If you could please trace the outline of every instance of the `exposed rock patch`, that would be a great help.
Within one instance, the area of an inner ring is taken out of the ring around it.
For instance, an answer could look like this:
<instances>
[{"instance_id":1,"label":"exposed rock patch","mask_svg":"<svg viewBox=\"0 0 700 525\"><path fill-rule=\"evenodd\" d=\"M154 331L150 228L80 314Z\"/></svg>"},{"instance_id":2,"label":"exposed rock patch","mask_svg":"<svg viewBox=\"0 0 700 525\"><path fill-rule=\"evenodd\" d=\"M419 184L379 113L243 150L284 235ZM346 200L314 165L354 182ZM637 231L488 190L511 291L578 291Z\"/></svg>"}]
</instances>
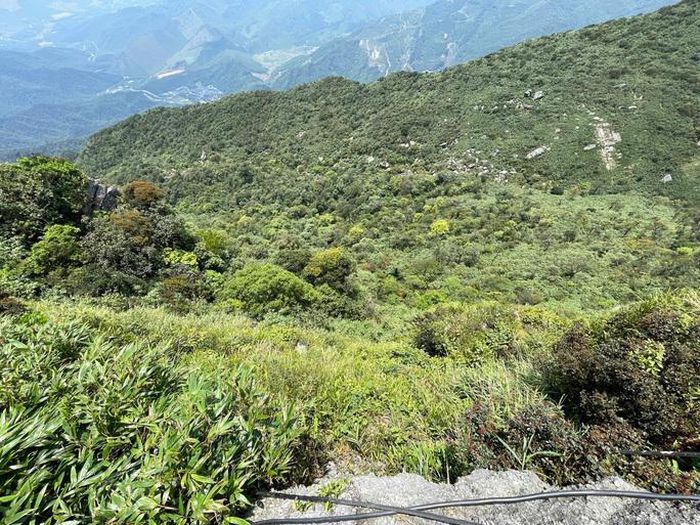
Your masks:
<instances>
[{"instance_id":1,"label":"exposed rock patch","mask_svg":"<svg viewBox=\"0 0 700 525\"><path fill-rule=\"evenodd\" d=\"M529 152L526 157L529 161L530 160L543 156L550 148L546 146L541 146Z\"/></svg>"},{"instance_id":2,"label":"exposed rock patch","mask_svg":"<svg viewBox=\"0 0 700 525\"><path fill-rule=\"evenodd\" d=\"M83 209L83 213L87 214L91 214L97 211L112 211L117 207L119 194L119 190L115 187L102 184L99 180L90 179L88 183L86 203Z\"/></svg>"},{"instance_id":3,"label":"exposed rock patch","mask_svg":"<svg viewBox=\"0 0 700 525\"><path fill-rule=\"evenodd\" d=\"M607 170L612 170L617 166L618 154L615 147L622 139L621 134L613 130L609 123L601 121L596 124L595 131L596 139L600 148L601 157Z\"/></svg>"},{"instance_id":4,"label":"exposed rock patch","mask_svg":"<svg viewBox=\"0 0 700 525\"><path fill-rule=\"evenodd\" d=\"M430 511L457 518L473 521L487 525L700 525L700 505L636 500L604 497L575 499L571 498L545 501L535 501L522 504L464 508ZM557 490L540 480L535 473L514 471L500 472L478 470L466 477L460 478L455 485L430 483L418 475L404 474L393 477L362 476L350 479L347 486L337 498L407 507L436 502L489 497L513 496ZM364 513L369 510L337 506L327 511L322 504L306 506L290 501L267 498L257 503L250 520L254 522L267 519L323 517ZM400 525L433 523L425 520L403 516L390 516L372 520L362 520L347 522L353 524ZM610 478L585 488L631 491L639 490L618 478ZM301 487L287 491L293 494L318 495L320 489L328 485L330 479L324 479L310 487Z\"/></svg>"}]
</instances>

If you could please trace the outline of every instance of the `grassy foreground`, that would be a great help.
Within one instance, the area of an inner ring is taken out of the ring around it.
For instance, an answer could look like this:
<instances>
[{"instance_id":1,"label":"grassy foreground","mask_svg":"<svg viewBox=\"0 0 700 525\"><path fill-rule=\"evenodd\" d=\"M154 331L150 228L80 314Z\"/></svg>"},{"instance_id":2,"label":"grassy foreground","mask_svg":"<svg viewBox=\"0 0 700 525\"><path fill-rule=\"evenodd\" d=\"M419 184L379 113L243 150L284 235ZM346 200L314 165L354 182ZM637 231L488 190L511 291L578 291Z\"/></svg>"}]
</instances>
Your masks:
<instances>
[{"instance_id":1,"label":"grassy foreground","mask_svg":"<svg viewBox=\"0 0 700 525\"><path fill-rule=\"evenodd\" d=\"M278 320L269 324L214 310L186 315L139 306L127 310L85 303L42 302L0 317L0 508L5 523L210 523L235 522L257 488L309 480L329 458L349 469L390 473L404 470L450 481L476 467L535 469L552 481L568 483L615 473L657 490L698 490L699 475L691 466L622 458L618 448L692 443L698 436L700 299L695 292L660 297L570 329L572 323L534 307L506 307L488 303L459 310L462 326L483 316L500 321L458 335L431 324L433 347L425 346L425 318L404 334L377 338L365 323L342 321L331 329L305 328ZM558 395L570 395L568 382L585 375L584 367L595 362L601 378L610 364L628 385L600 383L591 387L618 408L613 421L591 403L557 404ZM652 394L660 409L676 413L688 428L649 428L643 419L653 407L629 405ZM616 354L630 359L616 363L595 360L609 345L629 342L631 332L640 342ZM498 351L472 358L483 340ZM442 342L445 354L427 355ZM587 360L575 361L579 351Z\"/></svg>"}]
</instances>

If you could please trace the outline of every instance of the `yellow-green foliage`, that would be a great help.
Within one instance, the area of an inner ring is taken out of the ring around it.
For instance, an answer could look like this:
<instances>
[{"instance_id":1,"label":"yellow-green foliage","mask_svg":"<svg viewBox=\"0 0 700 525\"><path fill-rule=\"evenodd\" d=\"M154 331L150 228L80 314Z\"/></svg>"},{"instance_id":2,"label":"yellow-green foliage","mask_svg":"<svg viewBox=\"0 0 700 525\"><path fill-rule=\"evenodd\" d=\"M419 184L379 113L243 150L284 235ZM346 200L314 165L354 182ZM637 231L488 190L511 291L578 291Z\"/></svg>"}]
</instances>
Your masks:
<instances>
[{"instance_id":1,"label":"yellow-green foliage","mask_svg":"<svg viewBox=\"0 0 700 525\"><path fill-rule=\"evenodd\" d=\"M177 316L162 309L135 308L122 312L86 306L46 305L45 314L57 319L78 319L100 332L113 334L119 341L152 344L168 339L181 355L183 366L194 366L214 375L239 366L254 366L258 387L295 402L313 437L321 448L340 462L352 462L354 466L371 465L377 471L396 472L405 468L437 478L446 476L443 440L466 410L475 403L493 406L498 417L505 419L523 406L543 402L544 397L526 382L533 370L526 361L515 359L508 364L488 360L480 367L471 369L461 366L459 361L431 358L405 340L377 342L349 332L352 326L332 331L303 328L290 324L254 324L247 318L221 312L198 315Z\"/></svg>"},{"instance_id":2,"label":"yellow-green foliage","mask_svg":"<svg viewBox=\"0 0 700 525\"><path fill-rule=\"evenodd\" d=\"M417 347L434 356L449 356L470 365L475 365L496 357L531 354L539 350L548 348L553 342L553 334L569 325L566 320L546 311L528 307L521 308L506 306L492 302L467 305L453 303L440 305L419 315L414 322L414 340Z\"/></svg>"},{"instance_id":3,"label":"yellow-green foliage","mask_svg":"<svg viewBox=\"0 0 700 525\"><path fill-rule=\"evenodd\" d=\"M662 369L666 353L664 345L660 342L647 340L641 342L638 348L634 348L631 352L631 355L636 362L648 373L658 376Z\"/></svg>"},{"instance_id":4,"label":"yellow-green foliage","mask_svg":"<svg viewBox=\"0 0 700 525\"><path fill-rule=\"evenodd\" d=\"M184 361L181 349L166 339L154 345L147 341L124 343L113 339L117 335L95 330L82 322L46 318L39 314L28 314L18 321L0 317L0 445L0 517L4 523L25 523L28 518L48 524L76 521L87 523L212 523L237 514L246 504L255 487L293 479L294 456L301 457L303 426L292 407L279 396L268 394L257 386L255 374L248 368L232 364L224 368L210 366L203 353L198 360Z\"/></svg>"},{"instance_id":5,"label":"yellow-green foliage","mask_svg":"<svg viewBox=\"0 0 700 525\"><path fill-rule=\"evenodd\" d=\"M194 253L181 250L166 248L163 252L164 261L169 265L177 266L179 265L194 268L198 268L198 262L196 254Z\"/></svg>"},{"instance_id":6,"label":"yellow-green foliage","mask_svg":"<svg viewBox=\"0 0 700 525\"><path fill-rule=\"evenodd\" d=\"M447 234L450 230L450 224L448 220L442 219L438 219L431 224L430 229L431 234L435 236L442 236Z\"/></svg>"}]
</instances>

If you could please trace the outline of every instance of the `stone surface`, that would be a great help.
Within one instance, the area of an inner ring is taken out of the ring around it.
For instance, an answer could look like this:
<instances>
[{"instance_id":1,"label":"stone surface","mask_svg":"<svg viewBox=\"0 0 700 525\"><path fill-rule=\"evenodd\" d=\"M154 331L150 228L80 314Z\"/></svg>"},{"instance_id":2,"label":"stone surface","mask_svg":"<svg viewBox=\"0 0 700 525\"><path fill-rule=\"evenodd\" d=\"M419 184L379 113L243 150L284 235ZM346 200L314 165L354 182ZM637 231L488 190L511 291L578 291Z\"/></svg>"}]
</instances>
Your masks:
<instances>
[{"instance_id":1,"label":"stone surface","mask_svg":"<svg viewBox=\"0 0 700 525\"><path fill-rule=\"evenodd\" d=\"M486 525L700 525L700 504L683 504L604 497L576 499L572 498L483 507L460 508L433 512ZM406 507L435 502L491 497L522 495L555 490L531 472L477 470L468 476L461 478L453 485L432 483L417 475L406 474L390 477L364 476L349 478L347 487L337 498ZM327 511L322 504L309 505L306 509L292 501L267 498L258 502L249 520L253 522L276 518L298 518L323 517L364 513L370 510L337 506ZM397 525L434 523L422 519L405 516L388 516L374 519L346 522L352 524ZM617 478L610 478L584 488L632 491L640 490ZM339 475L334 473L310 487L299 487L285 492L292 494L318 495L319 490Z\"/></svg>"},{"instance_id":2,"label":"stone surface","mask_svg":"<svg viewBox=\"0 0 700 525\"><path fill-rule=\"evenodd\" d=\"M84 214L91 214L97 211L113 211L117 206L118 202L119 192L116 187L104 185L98 180L90 179L88 183L86 204L83 210Z\"/></svg>"},{"instance_id":3,"label":"stone surface","mask_svg":"<svg viewBox=\"0 0 700 525\"><path fill-rule=\"evenodd\" d=\"M537 148L528 153L526 158L529 160L534 159L540 157L545 154L548 150L549 149L545 146L541 146Z\"/></svg>"},{"instance_id":4,"label":"stone surface","mask_svg":"<svg viewBox=\"0 0 700 525\"><path fill-rule=\"evenodd\" d=\"M611 125L599 118L594 119L599 121L595 128L596 138L599 146L602 159L607 170L613 170L617 165L619 155L616 151L616 146L622 139L621 134L612 129Z\"/></svg>"}]
</instances>

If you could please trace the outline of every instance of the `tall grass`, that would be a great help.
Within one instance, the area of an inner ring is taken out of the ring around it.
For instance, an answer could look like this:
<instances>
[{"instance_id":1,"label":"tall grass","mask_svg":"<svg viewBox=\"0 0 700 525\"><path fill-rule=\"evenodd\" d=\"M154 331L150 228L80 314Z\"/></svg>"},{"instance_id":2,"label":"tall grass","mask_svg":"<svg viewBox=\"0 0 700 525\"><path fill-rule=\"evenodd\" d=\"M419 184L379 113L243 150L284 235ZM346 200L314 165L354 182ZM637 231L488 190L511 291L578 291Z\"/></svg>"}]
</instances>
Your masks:
<instances>
[{"instance_id":1,"label":"tall grass","mask_svg":"<svg viewBox=\"0 0 700 525\"><path fill-rule=\"evenodd\" d=\"M94 332L85 325L49 323L36 318L14 323L0 318L0 513L3 523L207 523L233 516L246 504L252 489L286 480L290 475L303 430L291 406L262 392L249 369L234 366L211 373L190 363L185 368L172 344L115 344L108 336Z\"/></svg>"}]
</instances>

